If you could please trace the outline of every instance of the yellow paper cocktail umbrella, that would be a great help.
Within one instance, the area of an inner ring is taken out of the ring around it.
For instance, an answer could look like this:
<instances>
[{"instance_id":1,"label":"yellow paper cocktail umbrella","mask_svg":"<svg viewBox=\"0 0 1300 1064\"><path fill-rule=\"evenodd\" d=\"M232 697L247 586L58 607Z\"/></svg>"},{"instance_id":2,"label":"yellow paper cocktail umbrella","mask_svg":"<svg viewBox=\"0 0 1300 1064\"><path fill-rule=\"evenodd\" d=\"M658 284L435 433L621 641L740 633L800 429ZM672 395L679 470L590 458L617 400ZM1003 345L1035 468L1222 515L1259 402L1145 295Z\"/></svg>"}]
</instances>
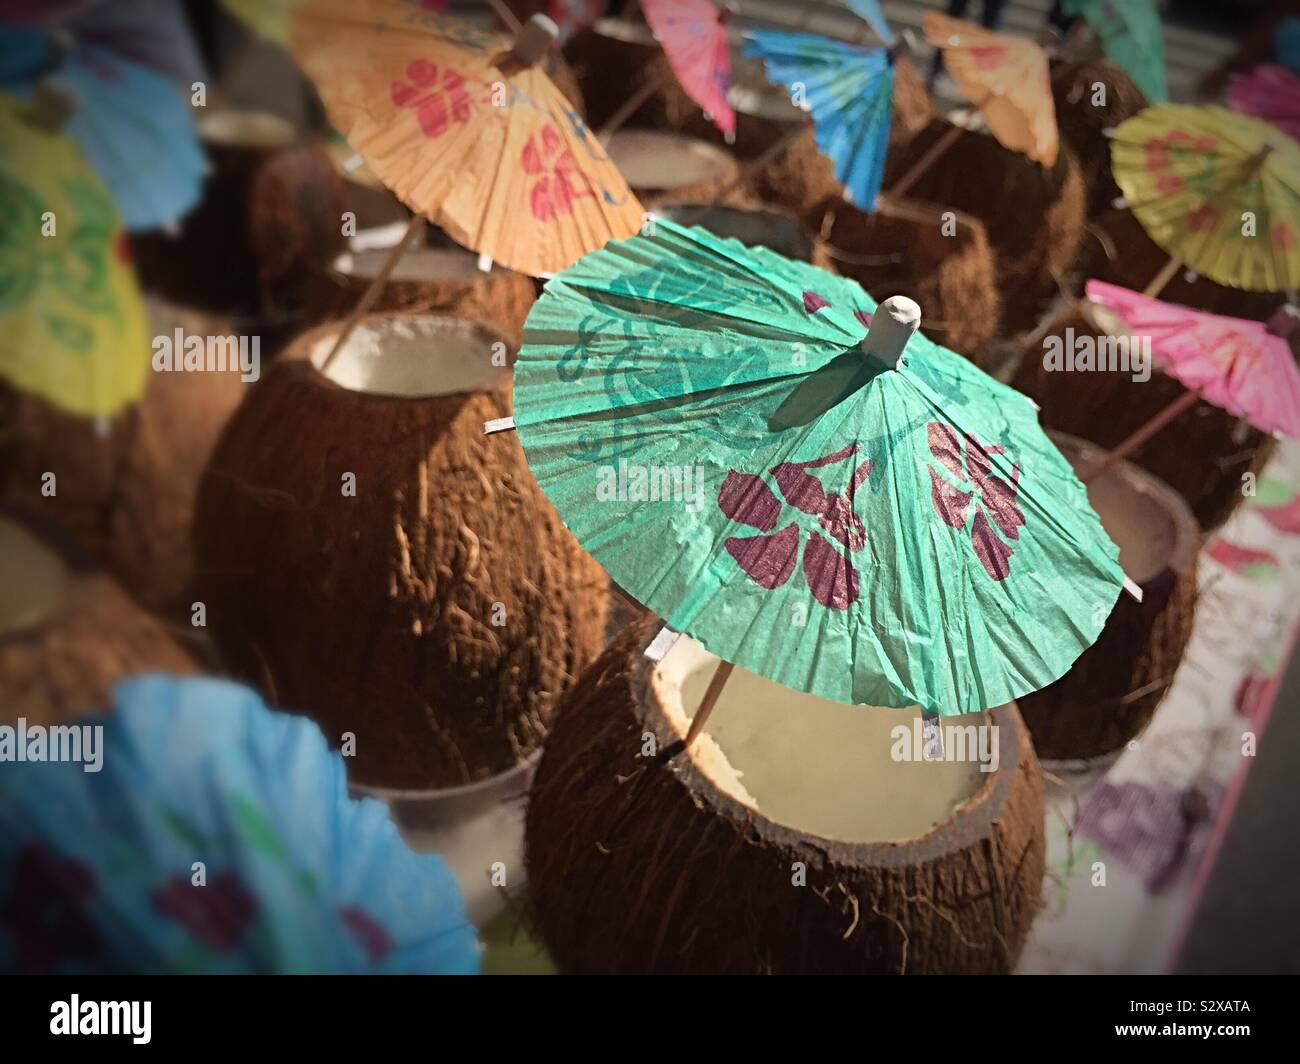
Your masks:
<instances>
[{"instance_id":1,"label":"yellow paper cocktail umbrella","mask_svg":"<svg viewBox=\"0 0 1300 1064\"><path fill-rule=\"evenodd\" d=\"M0 346L0 376L20 390L34 394L71 413L88 416L112 415L143 393L151 357L146 314L129 261L129 246L112 198L72 140L63 133L46 131L28 119L29 106L11 96L0 95Z\"/></svg>"},{"instance_id":2,"label":"yellow paper cocktail umbrella","mask_svg":"<svg viewBox=\"0 0 1300 1064\"><path fill-rule=\"evenodd\" d=\"M644 209L573 107L537 64L553 41L553 24L535 17L514 42L399 0L304 0L292 10L290 49L318 89L331 120L379 179L417 213L445 229L455 240L507 267L536 276L559 271L614 238L624 238L641 229Z\"/></svg>"},{"instance_id":3,"label":"yellow paper cocktail umbrella","mask_svg":"<svg viewBox=\"0 0 1300 1064\"><path fill-rule=\"evenodd\" d=\"M1155 295L1182 264L1222 285L1253 290L1278 291L1300 288L1300 144L1265 122L1217 107L1166 104L1146 109L1118 126L1111 145L1114 175L1128 205L1153 240L1170 255L1171 262L1146 292Z\"/></svg>"}]
</instances>

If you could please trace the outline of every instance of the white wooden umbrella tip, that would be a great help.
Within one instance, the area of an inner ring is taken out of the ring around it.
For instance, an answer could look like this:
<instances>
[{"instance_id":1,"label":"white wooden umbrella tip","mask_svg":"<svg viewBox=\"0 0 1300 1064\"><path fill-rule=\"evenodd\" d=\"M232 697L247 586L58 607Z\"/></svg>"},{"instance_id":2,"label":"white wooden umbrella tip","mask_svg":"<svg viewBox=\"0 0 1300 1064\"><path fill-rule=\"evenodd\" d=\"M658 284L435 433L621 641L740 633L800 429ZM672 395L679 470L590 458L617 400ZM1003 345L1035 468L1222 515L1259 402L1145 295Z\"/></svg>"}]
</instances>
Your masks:
<instances>
[{"instance_id":1,"label":"white wooden umbrella tip","mask_svg":"<svg viewBox=\"0 0 1300 1064\"><path fill-rule=\"evenodd\" d=\"M919 327L922 315L920 305L906 296L892 296L881 303L873 315L867 334L859 344L863 352L874 356L882 361L896 365L901 359L908 343Z\"/></svg>"}]
</instances>

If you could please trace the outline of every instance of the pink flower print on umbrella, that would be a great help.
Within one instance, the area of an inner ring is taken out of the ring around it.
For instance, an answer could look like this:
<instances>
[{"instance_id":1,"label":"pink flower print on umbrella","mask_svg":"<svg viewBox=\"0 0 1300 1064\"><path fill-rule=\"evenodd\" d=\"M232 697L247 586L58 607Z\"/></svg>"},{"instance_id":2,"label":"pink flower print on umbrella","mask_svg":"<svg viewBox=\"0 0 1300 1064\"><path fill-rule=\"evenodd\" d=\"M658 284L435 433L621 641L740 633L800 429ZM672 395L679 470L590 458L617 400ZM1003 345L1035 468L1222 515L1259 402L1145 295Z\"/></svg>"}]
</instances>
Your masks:
<instances>
[{"instance_id":1,"label":"pink flower print on umbrella","mask_svg":"<svg viewBox=\"0 0 1300 1064\"><path fill-rule=\"evenodd\" d=\"M407 66L405 81L394 81L391 90L392 101L397 106L414 110L424 135L429 138L438 138L447 133L453 124L464 124L469 121L474 100L468 89L465 77L453 69L439 67L429 60L416 59Z\"/></svg>"},{"instance_id":2,"label":"pink flower print on umbrella","mask_svg":"<svg viewBox=\"0 0 1300 1064\"><path fill-rule=\"evenodd\" d=\"M984 447L972 436L961 437L949 426L934 421L926 427L931 454L962 486L955 485L934 466L930 466L932 504L941 520L954 529L965 530L974 502L974 518L970 522L972 544L976 555L991 579L1001 581L1009 575L1013 549L1003 538L1015 541L1026 519L1018 505L1019 469L1014 466L1010 482L994 473L991 455L1002 454L1001 447Z\"/></svg>"},{"instance_id":3,"label":"pink flower print on umbrella","mask_svg":"<svg viewBox=\"0 0 1300 1064\"><path fill-rule=\"evenodd\" d=\"M540 146L536 136L530 137L523 149L521 162L526 173L539 179L530 188L530 207L535 218L544 222L571 211L575 200L593 194L589 188L578 189L579 183L584 181L578 169L576 160L553 125L543 127Z\"/></svg>"},{"instance_id":4,"label":"pink flower print on umbrella","mask_svg":"<svg viewBox=\"0 0 1300 1064\"><path fill-rule=\"evenodd\" d=\"M758 476L731 470L720 489L718 503L725 516L769 535L727 538L724 546L754 583L771 591L789 581L798 562L802 531L797 521L792 521L774 533L784 507L781 501ZM802 513L818 518L819 528L853 554L864 549L867 539L865 527L853 511L853 495L872 470L870 458L855 467L844 495L826 491L822 481L807 471L845 462L857 453L856 443L832 454L802 463L782 462L770 471L785 503ZM811 530L803 558L804 573L814 598L826 608L844 610L857 600L860 589L858 573L848 558L817 530Z\"/></svg>"}]
</instances>

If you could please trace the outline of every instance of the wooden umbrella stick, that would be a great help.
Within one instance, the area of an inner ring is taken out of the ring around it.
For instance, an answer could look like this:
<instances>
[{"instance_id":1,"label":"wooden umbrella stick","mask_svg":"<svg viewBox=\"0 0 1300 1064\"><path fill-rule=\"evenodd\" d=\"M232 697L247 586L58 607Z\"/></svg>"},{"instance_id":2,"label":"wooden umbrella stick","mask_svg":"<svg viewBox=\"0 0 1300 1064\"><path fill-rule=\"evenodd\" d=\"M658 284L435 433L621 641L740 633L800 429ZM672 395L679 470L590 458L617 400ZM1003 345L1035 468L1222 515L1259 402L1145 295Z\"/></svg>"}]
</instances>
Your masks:
<instances>
[{"instance_id":1,"label":"wooden umbrella stick","mask_svg":"<svg viewBox=\"0 0 1300 1064\"><path fill-rule=\"evenodd\" d=\"M734 668L734 664L726 661L720 661L703 698L692 720L684 744L688 749L699 734L719 699L726 684Z\"/></svg>"},{"instance_id":2,"label":"wooden umbrella stick","mask_svg":"<svg viewBox=\"0 0 1300 1064\"><path fill-rule=\"evenodd\" d=\"M518 34L521 29L522 25L511 9L505 4L504 0L489 0L490 5L510 33Z\"/></svg>"},{"instance_id":3,"label":"wooden umbrella stick","mask_svg":"<svg viewBox=\"0 0 1300 1064\"><path fill-rule=\"evenodd\" d=\"M1104 460L1090 470L1081 478L1084 483L1090 483L1117 462L1127 457L1168 424L1174 420L1195 403L1200 397L1199 390L1189 390L1141 426L1111 451Z\"/></svg>"},{"instance_id":4,"label":"wooden umbrella stick","mask_svg":"<svg viewBox=\"0 0 1300 1064\"><path fill-rule=\"evenodd\" d=\"M425 228L425 218L419 214L414 214L402 238L394 245L378 274L367 288L351 313L319 369L323 372L327 369L359 322L371 309L409 244L418 236L422 236Z\"/></svg>"},{"instance_id":5,"label":"wooden umbrella stick","mask_svg":"<svg viewBox=\"0 0 1300 1064\"><path fill-rule=\"evenodd\" d=\"M915 184L957 141L966 130L961 125L954 125L902 175L887 191L888 196L892 199L901 199Z\"/></svg>"},{"instance_id":6,"label":"wooden umbrella stick","mask_svg":"<svg viewBox=\"0 0 1300 1064\"><path fill-rule=\"evenodd\" d=\"M598 133L598 139L604 142L621 128L644 103L655 93L669 84L672 78L671 70L660 70L659 77L646 79L638 90L631 95L614 113Z\"/></svg>"},{"instance_id":7,"label":"wooden umbrella stick","mask_svg":"<svg viewBox=\"0 0 1300 1064\"><path fill-rule=\"evenodd\" d=\"M1157 298L1174 278L1183 264L1177 259L1171 257L1161 270L1144 289L1142 294L1150 298Z\"/></svg>"}]
</instances>

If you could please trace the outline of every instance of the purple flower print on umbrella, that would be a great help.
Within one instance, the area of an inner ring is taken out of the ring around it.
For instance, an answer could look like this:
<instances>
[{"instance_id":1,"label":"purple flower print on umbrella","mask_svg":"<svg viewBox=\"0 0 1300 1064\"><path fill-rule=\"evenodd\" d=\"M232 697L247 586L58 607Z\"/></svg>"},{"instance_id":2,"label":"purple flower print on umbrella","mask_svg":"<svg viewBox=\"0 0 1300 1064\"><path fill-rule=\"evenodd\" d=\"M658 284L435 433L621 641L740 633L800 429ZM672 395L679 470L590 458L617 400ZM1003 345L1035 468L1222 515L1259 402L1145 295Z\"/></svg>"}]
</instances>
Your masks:
<instances>
[{"instance_id":1,"label":"purple flower print on umbrella","mask_svg":"<svg viewBox=\"0 0 1300 1064\"><path fill-rule=\"evenodd\" d=\"M932 456L962 485L956 487L934 466L930 467L933 506L943 522L953 528L965 530L973 502L975 515L970 527L973 549L992 580L1002 581L1009 575L1013 548L998 537L998 531L1009 540L1016 540L1026 519L1016 501L1019 488L1020 469L1013 466L1010 481L995 475L990 456L1004 453L1001 447L984 448L973 436L960 437L954 428L934 421L926 427Z\"/></svg>"}]
</instances>

